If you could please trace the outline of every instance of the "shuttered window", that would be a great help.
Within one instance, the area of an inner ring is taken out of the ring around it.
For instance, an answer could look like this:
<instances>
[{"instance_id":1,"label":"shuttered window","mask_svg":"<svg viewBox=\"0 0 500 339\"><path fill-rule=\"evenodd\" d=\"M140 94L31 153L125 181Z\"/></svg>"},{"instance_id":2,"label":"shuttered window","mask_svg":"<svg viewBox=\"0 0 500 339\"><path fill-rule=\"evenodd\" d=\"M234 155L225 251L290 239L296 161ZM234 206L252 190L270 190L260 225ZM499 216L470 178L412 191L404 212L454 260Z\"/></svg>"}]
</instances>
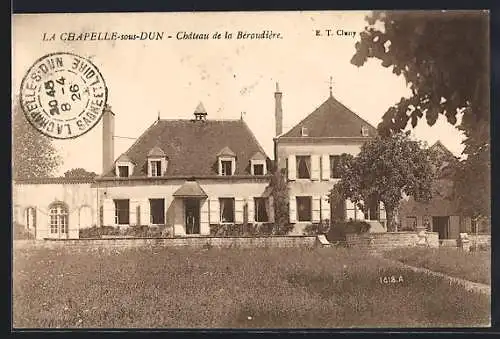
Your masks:
<instances>
[{"instance_id":1,"label":"shuttered window","mask_svg":"<svg viewBox=\"0 0 500 339\"><path fill-rule=\"evenodd\" d=\"M220 219L222 223L233 223L235 220L235 199L233 198L221 198L219 199L220 209Z\"/></svg>"},{"instance_id":2,"label":"shuttered window","mask_svg":"<svg viewBox=\"0 0 500 339\"><path fill-rule=\"evenodd\" d=\"M297 210L297 218L299 222L306 221L312 221L312 197L308 196L302 196L296 198L297 204L296 202Z\"/></svg>"},{"instance_id":3,"label":"shuttered window","mask_svg":"<svg viewBox=\"0 0 500 339\"><path fill-rule=\"evenodd\" d=\"M296 177L300 179L310 179L311 177L311 157L309 156L296 156L296 166L297 172Z\"/></svg>"}]
</instances>

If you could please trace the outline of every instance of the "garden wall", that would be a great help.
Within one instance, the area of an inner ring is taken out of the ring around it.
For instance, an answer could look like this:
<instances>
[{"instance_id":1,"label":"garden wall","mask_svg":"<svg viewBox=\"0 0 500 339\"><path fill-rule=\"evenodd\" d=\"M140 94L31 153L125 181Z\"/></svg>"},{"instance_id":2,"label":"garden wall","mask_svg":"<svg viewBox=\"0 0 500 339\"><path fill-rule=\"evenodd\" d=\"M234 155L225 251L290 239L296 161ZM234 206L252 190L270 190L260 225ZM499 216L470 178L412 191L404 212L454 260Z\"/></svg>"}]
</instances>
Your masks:
<instances>
[{"instance_id":1,"label":"garden wall","mask_svg":"<svg viewBox=\"0 0 500 339\"><path fill-rule=\"evenodd\" d=\"M491 248L491 235L489 234L476 234L478 235L472 234L468 234L468 238L470 242L471 246L484 246L490 248Z\"/></svg>"},{"instance_id":2,"label":"garden wall","mask_svg":"<svg viewBox=\"0 0 500 339\"><path fill-rule=\"evenodd\" d=\"M346 234L346 240L347 246L372 251L384 251L403 247L414 247L418 246L439 247L438 232L427 232L421 235L415 232L386 232L384 233L367 233L359 235L357 234Z\"/></svg>"},{"instance_id":3,"label":"garden wall","mask_svg":"<svg viewBox=\"0 0 500 339\"><path fill-rule=\"evenodd\" d=\"M229 248L233 247L244 248L267 247L294 247L309 248L322 245L318 241L316 236L270 236L266 237L193 237L171 238L123 238L101 239L80 239L58 240L31 241L27 240L14 241L14 248L21 248L31 247L54 248L69 247L78 248L126 248L149 247L180 247L185 246L195 248L211 247L222 248Z\"/></svg>"}]
</instances>

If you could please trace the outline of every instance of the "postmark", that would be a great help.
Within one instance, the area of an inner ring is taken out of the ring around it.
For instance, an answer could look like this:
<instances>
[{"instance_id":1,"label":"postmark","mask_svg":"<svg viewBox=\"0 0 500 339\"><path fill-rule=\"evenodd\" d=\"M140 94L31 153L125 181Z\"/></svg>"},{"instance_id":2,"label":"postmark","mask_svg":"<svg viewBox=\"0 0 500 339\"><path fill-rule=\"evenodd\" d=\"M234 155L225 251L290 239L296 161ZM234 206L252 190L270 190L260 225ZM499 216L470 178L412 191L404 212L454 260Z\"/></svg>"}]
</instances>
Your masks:
<instances>
[{"instance_id":1,"label":"postmark","mask_svg":"<svg viewBox=\"0 0 500 339\"><path fill-rule=\"evenodd\" d=\"M61 52L45 55L36 61L30 68L22 80L20 92L20 103L26 118L33 127L46 136L57 139L69 139L78 137L88 132L100 121L106 105L108 92L104 78L96 66L87 59L72 53Z\"/></svg>"}]
</instances>

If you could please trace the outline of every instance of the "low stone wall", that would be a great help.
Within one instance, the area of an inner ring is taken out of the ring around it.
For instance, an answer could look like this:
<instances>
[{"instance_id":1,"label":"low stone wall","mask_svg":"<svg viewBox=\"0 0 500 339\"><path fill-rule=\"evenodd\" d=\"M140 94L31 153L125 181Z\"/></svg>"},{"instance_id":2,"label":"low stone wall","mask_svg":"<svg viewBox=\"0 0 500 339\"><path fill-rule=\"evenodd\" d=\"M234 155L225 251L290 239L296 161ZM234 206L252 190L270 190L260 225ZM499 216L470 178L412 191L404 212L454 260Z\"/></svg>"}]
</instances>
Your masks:
<instances>
[{"instance_id":1,"label":"low stone wall","mask_svg":"<svg viewBox=\"0 0 500 339\"><path fill-rule=\"evenodd\" d=\"M358 248L370 251L386 251L398 248L414 247L419 246L424 246L436 248L439 247L438 233L434 232L427 232L420 234L413 232L387 232L383 233L367 233L359 235L355 234L346 234L346 240L347 246L350 247Z\"/></svg>"},{"instance_id":2,"label":"low stone wall","mask_svg":"<svg viewBox=\"0 0 500 339\"><path fill-rule=\"evenodd\" d=\"M491 248L491 235L489 234L476 234L478 235L472 234L468 234L468 238L471 246L484 246L490 248Z\"/></svg>"},{"instance_id":3,"label":"low stone wall","mask_svg":"<svg viewBox=\"0 0 500 339\"><path fill-rule=\"evenodd\" d=\"M283 248L290 247L311 248L317 246L321 246L316 236L270 236L266 237L190 237L168 238L125 238L103 239L79 239L57 240L29 241L14 241L14 248L38 247L55 249L64 247L79 248L89 247L92 248L128 248L151 247L181 247L204 248L210 247L223 248L234 248L279 247Z\"/></svg>"}]
</instances>

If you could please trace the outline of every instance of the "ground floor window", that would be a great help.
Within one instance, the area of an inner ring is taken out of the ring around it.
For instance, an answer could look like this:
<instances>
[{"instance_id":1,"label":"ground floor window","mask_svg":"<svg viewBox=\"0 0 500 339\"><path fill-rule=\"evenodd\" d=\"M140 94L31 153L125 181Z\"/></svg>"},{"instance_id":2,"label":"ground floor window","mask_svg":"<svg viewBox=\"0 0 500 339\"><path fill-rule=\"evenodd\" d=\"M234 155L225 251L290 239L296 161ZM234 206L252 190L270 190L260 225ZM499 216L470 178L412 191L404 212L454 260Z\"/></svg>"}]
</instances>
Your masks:
<instances>
[{"instance_id":1,"label":"ground floor window","mask_svg":"<svg viewBox=\"0 0 500 339\"><path fill-rule=\"evenodd\" d=\"M312 197L308 196L304 197L296 197L297 205L297 218L299 222L304 221L311 221L312 219Z\"/></svg>"},{"instance_id":2,"label":"ground floor window","mask_svg":"<svg viewBox=\"0 0 500 339\"><path fill-rule=\"evenodd\" d=\"M26 227L29 229L34 228L36 225L36 209L33 207L28 207L26 210Z\"/></svg>"},{"instance_id":3,"label":"ground floor window","mask_svg":"<svg viewBox=\"0 0 500 339\"><path fill-rule=\"evenodd\" d=\"M116 199L118 200L114 200L115 206L115 223L119 225L127 225L130 223L129 216L130 215L129 210L130 204L128 199Z\"/></svg>"},{"instance_id":4,"label":"ground floor window","mask_svg":"<svg viewBox=\"0 0 500 339\"><path fill-rule=\"evenodd\" d=\"M255 221L258 222L267 222L268 220L268 199L261 197L257 197L259 198L254 198L255 214Z\"/></svg>"},{"instance_id":5,"label":"ground floor window","mask_svg":"<svg viewBox=\"0 0 500 339\"><path fill-rule=\"evenodd\" d=\"M150 203L151 223L154 224L165 224L165 208L164 199L150 199Z\"/></svg>"},{"instance_id":6,"label":"ground floor window","mask_svg":"<svg viewBox=\"0 0 500 339\"><path fill-rule=\"evenodd\" d=\"M235 202L234 198L221 198L219 199L220 207L220 218L221 222L226 223L230 223L234 222L235 218Z\"/></svg>"},{"instance_id":7,"label":"ground floor window","mask_svg":"<svg viewBox=\"0 0 500 339\"><path fill-rule=\"evenodd\" d=\"M50 206L49 210L50 222L50 233L53 234L63 233L67 233L68 227L68 210L66 206L62 203L55 203Z\"/></svg>"}]
</instances>

